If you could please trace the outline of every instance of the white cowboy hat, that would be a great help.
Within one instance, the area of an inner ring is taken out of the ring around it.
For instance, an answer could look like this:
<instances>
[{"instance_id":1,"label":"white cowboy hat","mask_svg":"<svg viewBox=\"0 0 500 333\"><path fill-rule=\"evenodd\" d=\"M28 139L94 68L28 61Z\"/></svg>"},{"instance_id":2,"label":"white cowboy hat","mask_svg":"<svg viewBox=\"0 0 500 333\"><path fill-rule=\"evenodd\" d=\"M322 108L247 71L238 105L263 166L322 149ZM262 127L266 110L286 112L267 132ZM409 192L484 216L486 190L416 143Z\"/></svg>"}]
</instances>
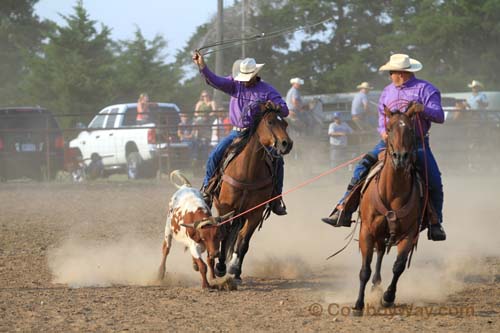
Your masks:
<instances>
[{"instance_id":1,"label":"white cowboy hat","mask_svg":"<svg viewBox=\"0 0 500 333\"><path fill-rule=\"evenodd\" d=\"M232 77L234 78L239 74L239 70L242 59L239 59L235 60L232 66Z\"/></svg>"},{"instance_id":2,"label":"white cowboy hat","mask_svg":"<svg viewBox=\"0 0 500 333\"><path fill-rule=\"evenodd\" d=\"M388 62L379 68L379 71L394 71L415 72L420 71L424 66L417 60L411 58L405 54L393 54L390 58L389 62Z\"/></svg>"},{"instance_id":3,"label":"white cowboy hat","mask_svg":"<svg viewBox=\"0 0 500 333\"><path fill-rule=\"evenodd\" d=\"M370 84L367 82L363 82L357 86L357 89L373 89L372 85L371 87Z\"/></svg>"},{"instance_id":4,"label":"white cowboy hat","mask_svg":"<svg viewBox=\"0 0 500 333\"><path fill-rule=\"evenodd\" d=\"M304 85L304 80L300 78L296 77L294 79L293 77L290 81L290 84L295 84Z\"/></svg>"},{"instance_id":5,"label":"white cowboy hat","mask_svg":"<svg viewBox=\"0 0 500 333\"><path fill-rule=\"evenodd\" d=\"M260 70L264 65L265 64L257 64L254 58L246 58L241 61L238 75L233 79L236 81L247 82L251 80Z\"/></svg>"},{"instance_id":6,"label":"white cowboy hat","mask_svg":"<svg viewBox=\"0 0 500 333\"><path fill-rule=\"evenodd\" d=\"M470 88L477 87L481 87L482 89L483 85L481 82L480 82L476 80L473 80L469 85L468 83L468 87Z\"/></svg>"}]
</instances>

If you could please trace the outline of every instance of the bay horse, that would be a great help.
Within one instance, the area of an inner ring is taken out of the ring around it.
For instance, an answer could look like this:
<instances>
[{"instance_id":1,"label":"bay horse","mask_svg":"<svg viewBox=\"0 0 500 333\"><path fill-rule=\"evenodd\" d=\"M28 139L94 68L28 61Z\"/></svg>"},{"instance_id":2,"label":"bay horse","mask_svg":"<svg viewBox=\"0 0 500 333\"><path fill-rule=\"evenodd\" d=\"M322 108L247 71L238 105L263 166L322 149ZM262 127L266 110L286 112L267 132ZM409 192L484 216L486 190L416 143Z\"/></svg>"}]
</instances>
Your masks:
<instances>
[{"instance_id":1,"label":"bay horse","mask_svg":"<svg viewBox=\"0 0 500 333\"><path fill-rule=\"evenodd\" d=\"M380 273L382 261L385 251L389 252L391 246L397 244L397 257L393 267L393 278L381 300L382 306L387 307L394 305L397 282L404 270L409 254L413 247L417 238L423 206L417 181L415 164L416 160L416 142L413 119L417 113L415 104L410 103L405 113L398 111L392 112L384 105L384 111L387 119L386 130L388 136L384 163L380 173L371 180L362 196L360 204L360 215L361 223L359 239L359 244L362 255L362 266L359 274L360 286L358 298L353 309L355 315L363 315L365 288L371 274L371 260L375 249L377 253L376 269L372 280L374 289L380 287L381 279Z\"/></svg>"},{"instance_id":2,"label":"bay horse","mask_svg":"<svg viewBox=\"0 0 500 333\"><path fill-rule=\"evenodd\" d=\"M223 173L220 191L218 196L214 197L214 204L220 216L234 210L236 216L272 198L275 183L273 167L273 160L291 152L293 142L287 132L287 123L276 109L270 107L266 104L260 104L261 111L256 117L252 126L247 130L239 144L244 146L240 153L230 161ZM244 258L249 248L249 242L255 230L269 215L269 211L265 212L266 207L263 205L237 218L229 225L225 225L226 229L223 233L219 258L216 267L216 273L219 277L226 275L226 261L230 261L229 273L234 275L235 281L241 281L241 269Z\"/></svg>"}]
</instances>

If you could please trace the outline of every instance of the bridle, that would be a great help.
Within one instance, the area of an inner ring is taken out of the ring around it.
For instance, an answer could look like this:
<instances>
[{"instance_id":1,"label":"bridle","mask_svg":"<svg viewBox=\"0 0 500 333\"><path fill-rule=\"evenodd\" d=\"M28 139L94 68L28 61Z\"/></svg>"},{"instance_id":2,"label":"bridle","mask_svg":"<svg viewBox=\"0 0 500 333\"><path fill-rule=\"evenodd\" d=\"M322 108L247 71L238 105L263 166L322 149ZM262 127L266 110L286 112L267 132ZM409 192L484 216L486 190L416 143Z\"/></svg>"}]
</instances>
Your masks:
<instances>
[{"instance_id":1,"label":"bridle","mask_svg":"<svg viewBox=\"0 0 500 333\"><path fill-rule=\"evenodd\" d=\"M410 163L407 163L406 167L406 171L409 172L413 166L414 162L416 159L416 149L417 145L415 132L414 128L413 123L409 117L405 113L399 112L401 113L393 113L399 116L407 117L410 124L407 124L404 119L398 119L397 122L393 123L391 127L397 126L400 127L407 127L402 131L410 131L402 134L404 135L409 135L412 140L411 148L408 152L410 160ZM388 136L387 140L386 159L389 158L393 164L393 167L396 167L393 157L396 152L392 142L394 139L394 130L391 128L386 126L386 132Z\"/></svg>"},{"instance_id":2,"label":"bridle","mask_svg":"<svg viewBox=\"0 0 500 333\"><path fill-rule=\"evenodd\" d=\"M278 110L267 110L262 117L261 122L264 121L266 126L268 130L271 134L273 139L273 144L269 146L266 146L261 142L260 137L257 130L255 132L258 138L258 142L260 143L261 147L260 149L264 149L264 150L269 157L274 160L275 159L280 158L282 155L278 149L277 148L278 139L274 131L272 125L271 127L265 117L269 114L272 113L277 113L277 121L280 122L284 122L286 125L286 121L279 115ZM268 147L272 147L274 149L269 150Z\"/></svg>"}]
</instances>

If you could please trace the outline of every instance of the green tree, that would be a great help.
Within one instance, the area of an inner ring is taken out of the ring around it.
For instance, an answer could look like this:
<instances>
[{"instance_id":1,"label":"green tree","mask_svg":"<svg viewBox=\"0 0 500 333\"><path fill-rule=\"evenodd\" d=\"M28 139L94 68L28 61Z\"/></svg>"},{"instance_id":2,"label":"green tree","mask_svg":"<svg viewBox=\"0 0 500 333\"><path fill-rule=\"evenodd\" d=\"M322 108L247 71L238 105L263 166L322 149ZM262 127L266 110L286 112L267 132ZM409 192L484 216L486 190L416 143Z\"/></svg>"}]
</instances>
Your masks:
<instances>
[{"instance_id":1,"label":"green tree","mask_svg":"<svg viewBox=\"0 0 500 333\"><path fill-rule=\"evenodd\" d=\"M80 0L74 8L74 14L67 16L62 16L66 22L66 26L61 27L54 24L52 29L47 35L48 42L42 48L43 52L37 55L31 59L29 74L26 79L25 91L32 97L33 103L40 104L48 107L56 113L86 113L90 115L79 120L86 121L101 108L109 102L109 97L113 80L113 56L111 47L110 30L102 24L99 32L96 27L96 21L91 20ZM65 125L74 124L76 119L63 118L59 122Z\"/></svg>"},{"instance_id":2,"label":"green tree","mask_svg":"<svg viewBox=\"0 0 500 333\"><path fill-rule=\"evenodd\" d=\"M181 69L173 64L166 64L164 60L165 56L164 51L168 44L163 37L157 36L151 41L146 40L139 29L137 29L133 40L119 42L116 52L117 56L116 61L116 72L115 81L113 86L114 100L124 102L135 101L141 92L147 92L152 100L157 101L173 101L176 95L178 84L182 73Z\"/></svg>"},{"instance_id":3,"label":"green tree","mask_svg":"<svg viewBox=\"0 0 500 333\"><path fill-rule=\"evenodd\" d=\"M2 79L0 82L0 105L18 105L27 101L20 91L20 83L26 73L26 59L40 50L43 33L48 27L46 23L40 22L39 18L33 13L33 7L39 0L2 0L0 4L0 76Z\"/></svg>"}]
</instances>

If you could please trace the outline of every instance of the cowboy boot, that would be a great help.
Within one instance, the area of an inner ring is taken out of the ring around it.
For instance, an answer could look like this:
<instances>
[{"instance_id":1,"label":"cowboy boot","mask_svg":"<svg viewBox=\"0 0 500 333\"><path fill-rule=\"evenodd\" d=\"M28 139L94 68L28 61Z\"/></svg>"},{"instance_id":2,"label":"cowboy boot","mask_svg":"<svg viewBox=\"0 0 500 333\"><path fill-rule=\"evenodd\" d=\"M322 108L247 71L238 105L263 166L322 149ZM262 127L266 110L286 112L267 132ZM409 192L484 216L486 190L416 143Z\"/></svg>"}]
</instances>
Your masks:
<instances>
[{"instance_id":1,"label":"cowboy boot","mask_svg":"<svg viewBox=\"0 0 500 333\"><path fill-rule=\"evenodd\" d=\"M276 199L270 203L270 207L273 213L279 216L282 216L287 215L286 207L282 199L281 198L277 198L279 199Z\"/></svg>"},{"instance_id":2,"label":"cowboy boot","mask_svg":"<svg viewBox=\"0 0 500 333\"><path fill-rule=\"evenodd\" d=\"M437 241L442 241L446 240L446 234L440 222L439 224L434 224L430 225L428 233L428 237L430 240Z\"/></svg>"},{"instance_id":3,"label":"cowboy boot","mask_svg":"<svg viewBox=\"0 0 500 333\"><path fill-rule=\"evenodd\" d=\"M442 241L446 240L446 234L443 228L440 220L434 208L430 202L427 207L427 211L428 223L429 224L428 229L428 239L435 241Z\"/></svg>"},{"instance_id":4,"label":"cowboy boot","mask_svg":"<svg viewBox=\"0 0 500 333\"><path fill-rule=\"evenodd\" d=\"M352 223L352 213L346 212L344 209L343 205L337 205L334 210L332 214L327 218L322 218L321 220L326 223L334 227L339 227L343 226L346 227L350 227Z\"/></svg>"}]
</instances>

